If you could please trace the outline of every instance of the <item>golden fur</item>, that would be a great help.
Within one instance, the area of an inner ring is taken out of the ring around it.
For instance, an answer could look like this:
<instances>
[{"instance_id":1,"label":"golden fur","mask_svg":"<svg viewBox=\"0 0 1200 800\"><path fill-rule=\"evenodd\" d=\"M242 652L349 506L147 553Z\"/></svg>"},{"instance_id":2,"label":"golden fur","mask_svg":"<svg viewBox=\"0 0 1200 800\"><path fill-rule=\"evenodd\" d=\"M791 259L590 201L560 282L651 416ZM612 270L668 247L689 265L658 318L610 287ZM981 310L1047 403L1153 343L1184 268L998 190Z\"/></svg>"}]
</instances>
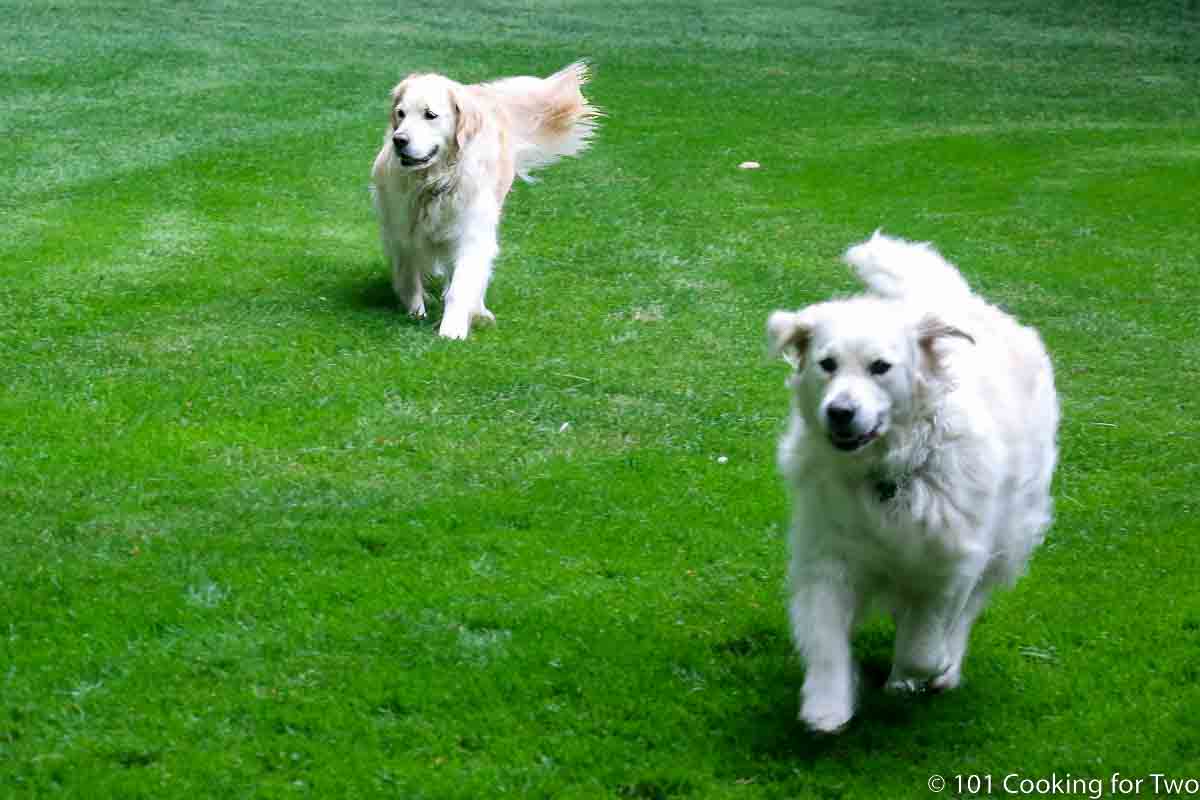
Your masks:
<instances>
[{"instance_id":1,"label":"golden fur","mask_svg":"<svg viewBox=\"0 0 1200 800\"><path fill-rule=\"evenodd\" d=\"M424 279L433 276L447 275L444 316L438 333L451 338L466 338L472 323L495 320L483 301L497 249L496 233L503 204L517 176L530 181L529 172L587 148L601 113L585 99L580 88L589 79L586 65L577 62L547 78L516 77L468 86L436 74L410 74L393 89L387 136L371 171L384 248L392 266L393 284L399 299L413 317L425 317Z\"/></svg>"}]
</instances>

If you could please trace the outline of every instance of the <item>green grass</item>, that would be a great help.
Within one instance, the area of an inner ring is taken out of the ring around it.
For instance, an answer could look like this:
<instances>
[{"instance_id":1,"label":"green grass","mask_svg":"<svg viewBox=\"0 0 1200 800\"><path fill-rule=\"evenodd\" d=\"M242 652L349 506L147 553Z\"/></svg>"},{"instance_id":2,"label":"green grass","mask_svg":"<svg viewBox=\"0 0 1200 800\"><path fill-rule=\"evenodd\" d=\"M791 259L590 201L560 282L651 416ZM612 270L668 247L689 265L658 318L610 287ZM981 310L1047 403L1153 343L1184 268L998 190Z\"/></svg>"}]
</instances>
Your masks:
<instances>
[{"instance_id":1,"label":"green grass","mask_svg":"<svg viewBox=\"0 0 1200 800\"><path fill-rule=\"evenodd\" d=\"M0 102L0 797L809 798L927 797L930 774L1200 776L1200 549L1197 296L1200 291L1200 12L1194 0L930 2L449 2L440 10L376 2L5 2ZM1064 412L1057 520L1027 579L997 600L976 630L962 691L908 702L881 695L891 631L877 622L857 642L871 679L858 720L838 739L811 738L794 719L802 672L788 641L783 594L787 500L772 463L786 408L783 365L765 359L764 318L852 287L837 254L877 228L936 242L984 292L1041 329L1056 362ZM581 56L596 66L591 96L610 113L593 150L511 196L490 303L500 324L458 344L395 312L365 188L391 85L411 69L436 69L468 81L553 70Z\"/></svg>"}]
</instances>

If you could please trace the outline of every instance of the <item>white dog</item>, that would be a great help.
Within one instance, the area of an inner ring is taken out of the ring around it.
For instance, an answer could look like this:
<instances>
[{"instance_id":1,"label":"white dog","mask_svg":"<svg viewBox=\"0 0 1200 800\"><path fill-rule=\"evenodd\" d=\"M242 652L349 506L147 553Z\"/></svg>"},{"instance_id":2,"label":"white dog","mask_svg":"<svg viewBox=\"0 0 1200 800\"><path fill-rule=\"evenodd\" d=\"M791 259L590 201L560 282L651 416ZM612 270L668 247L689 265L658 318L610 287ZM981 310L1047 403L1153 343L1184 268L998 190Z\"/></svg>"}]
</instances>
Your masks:
<instances>
[{"instance_id":1,"label":"white dog","mask_svg":"<svg viewBox=\"0 0 1200 800\"><path fill-rule=\"evenodd\" d=\"M585 100L579 88L588 78L586 66L577 62L547 78L515 77L484 84L464 85L435 74L410 75L393 89L390 128L372 169L373 191L385 253L391 264L394 290L408 313L417 319L426 316L424 279L446 276L444 313L438 333L453 340L466 338L473 322L495 321L483 302L498 249L497 233L502 206L516 176L528 179L528 171L581 151L588 144L600 112Z\"/></svg>"},{"instance_id":2,"label":"white dog","mask_svg":"<svg viewBox=\"0 0 1200 800\"><path fill-rule=\"evenodd\" d=\"M1050 360L1037 333L973 294L956 269L930 247L877 234L844 255L868 289L867 295L816 304L796 312L777 311L769 317L770 346L793 364L791 423L779 446L779 465L792 490L790 613L794 641L807 665L799 716L812 730L837 732L854 714L856 675L850 637L857 621L876 603L893 615L896 626L894 661L887 688L900 691L943 690L958 686L970 630L994 587L1016 581L1050 524L1059 410Z\"/></svg>"}]
</instances>

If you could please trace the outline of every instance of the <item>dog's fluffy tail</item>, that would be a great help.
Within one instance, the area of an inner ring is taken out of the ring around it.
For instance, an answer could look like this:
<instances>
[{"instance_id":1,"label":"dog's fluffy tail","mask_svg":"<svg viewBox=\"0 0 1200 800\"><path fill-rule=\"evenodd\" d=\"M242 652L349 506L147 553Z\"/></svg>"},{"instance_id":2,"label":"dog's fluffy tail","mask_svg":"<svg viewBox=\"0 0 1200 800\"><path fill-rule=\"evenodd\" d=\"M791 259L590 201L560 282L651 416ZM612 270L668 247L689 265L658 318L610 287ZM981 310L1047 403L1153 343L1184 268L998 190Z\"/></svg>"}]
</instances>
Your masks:
<instances>
[{"instance_id":1,"label":"dog's fluffy tail","mask_svg":"<svg viewBox=\"0 0 1200 800\"><path fill-rule=\"evenodd\" d=\"M507 110L513 126L515 163L517 173L525 180L530 180L528 172L552 163L563 157L578 154L588 146L603 113L582 95L581 86L589 80L588 66L583 62L575 62L547 78L519 77L505 79L489 84L488 88L494 91Z\"/></svg>"},{"instance_id":2,"label":"dog's fluffy tail","mask_svg":"<svg viewBox=\"0 0 1200 800\"><path fill-rule=\"evenodd\" d=\"M902 299L920 295L924 303L938 304L939 299L951 302L970 296L971 290L957 269L939 254L929 242L911 242L876 231L870 239L847 250L843 257L871 293L890 299Z\"/></svg>"}]
</instances>

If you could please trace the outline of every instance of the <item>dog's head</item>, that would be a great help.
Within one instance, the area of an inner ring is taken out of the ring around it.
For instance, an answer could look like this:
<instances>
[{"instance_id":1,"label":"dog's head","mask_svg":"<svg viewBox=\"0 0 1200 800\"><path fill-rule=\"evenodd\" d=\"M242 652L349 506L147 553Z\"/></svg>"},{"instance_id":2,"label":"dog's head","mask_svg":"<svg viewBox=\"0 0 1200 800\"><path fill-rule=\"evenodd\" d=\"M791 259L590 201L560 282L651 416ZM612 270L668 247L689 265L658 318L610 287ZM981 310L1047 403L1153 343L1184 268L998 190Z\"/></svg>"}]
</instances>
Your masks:
<instances>
[{"instance_id":1,"label":"dog's head","mask_svg":"<svg viewBox=\"0 0 1200 800\"><path fill-rule=\"evenodd\" d=\"M482 116L468 88L440 75L423 74L408 76L392 90L390 141L396 158L404 169L413 171L424 170L446 161L466 145L482 126Z\"/></svg>"},{"instance_id":2,"label":"dog's head","mask_svg":"<svg viewBox=\"0 0 1200 800\"><path fill-rule=\"evenodd\" d=\"M822 432L832 447L844 453L858 453L884 437L896 426L909 424L931 385L946 382L944 344L952 338L973 341L969 335L931 315L916 319L899 304L868 297L817 304L797 312L775 311L768 320L768 335L772 352L781 355L797 369L790 384L796 393L797 408L809 425Z\"/></svg>"}]
</instances>

